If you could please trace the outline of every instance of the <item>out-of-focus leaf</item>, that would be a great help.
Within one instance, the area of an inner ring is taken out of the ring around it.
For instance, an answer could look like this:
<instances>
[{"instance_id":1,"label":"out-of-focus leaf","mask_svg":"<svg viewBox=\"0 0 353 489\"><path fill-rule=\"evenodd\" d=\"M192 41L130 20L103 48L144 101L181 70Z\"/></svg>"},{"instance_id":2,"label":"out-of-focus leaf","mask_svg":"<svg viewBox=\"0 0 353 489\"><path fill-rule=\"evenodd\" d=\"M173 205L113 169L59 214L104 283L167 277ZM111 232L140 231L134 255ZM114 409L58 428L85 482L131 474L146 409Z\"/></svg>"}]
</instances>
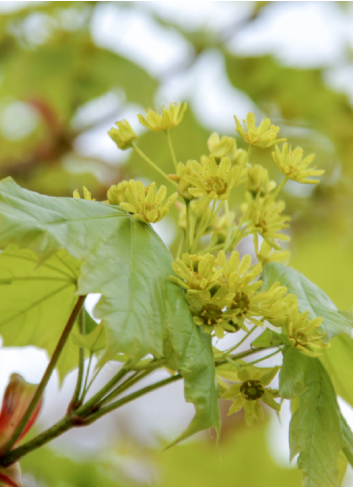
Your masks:
<instances>
[{"instance_id":1,"label":"out-of-focus leaf","mask_svg":"<svg viewBox=\"0 0 353 489\"><path fill-rule=\"evenodd\" d=\"M341 487L348 465L348 461L344 451L340 451L338 455L337 465L338 475L337 480L338 478L338 486Z\"/></svg>"},{"instance_id":2,"label":"out-of-focus leaf","mask_svg":"<svg viewBox=\"0 0 353 489\"><path fill-rule=\"evenodd\" d=\"M235 417L229 417L229 423L224 423L222 430L224 437L220 443L217 451L212 440L203 439L195 442L177 446L172 450L164 452L159 459L161 478L160 485L170 487L256 487L260 485L264 487L300 487L300 475L296 469L277 465L269 450L268 439L268 431L269 427L266 422L256 424L250 429L245 429ZM234 425L229 424L233 418Z\"/></svg>"},{"instance_id":3,"label":"out-of-focus leaf","mask_svg":"<svg viewBox=\"0 0 353 489\"><path fill-rule=\"evenodd\" d=\"M353 241L348 234L353 227L345 219L344 214L352 216L352 210L348 200L332 206L335 210L332 214L328 211L331 207L328 199L323 199L324 207L321 212L322 218L317 220L310 220L310 230L303 229L294 239L291 264L295 269L303 273L327 293L339 309L353 309L353 276L350 269L347 265L352 259L353 253Z\"/></svg>"},{"instance_id":4,"label":"out-of-focus leaf","mask_svg":"<svg viewBox=\"0 0 353 489\"><path fill-rule=\"evenodd\" d=\"M24 483L28 485L34 485L33 477L37 485L52 487L108 487L133 486L134 482L124 473L117 470L104 470L105 460L96 455L94 458L88 457L78 460L71 456L66 456L50 449L45 446L28 454L21 462L23 473Z\"/></svg>"},{"instance_id":5,"label":"out-of-focus leaf","mask_svg":"<svg viewBox=\"0 0 353 489\"><path fill-rule=\"evenodd\" d=\"M0 182L0 247L13 243L31 249L44 262L63 247L75 260L83 260L77 294L101 293L102 297L95 308L95 316L102 319L102 325L107 331L107 347L105 355L110 359L118 352L125 353L136 361L149 353L158 358L167 357L168 364L179 371L184 378L186 400L195 404L196 415L188 430L181 436L184 438L199 430L217 426L219 422L218 399L212 350L210 340L194 323L182 290L170 280L172 257L163 243L150 226L138 221L117 206L79 199L47 197L20 188L10 178ZM62 305L56 302L50 313ZM29 327L25 321L23 327Z\"/></svg>"},{"instance_id":6,"label":"out-of-focus leaf","mask_svg":"<svg viewBox=\"0 0 353 489\"><path fill-rule=\"evenodd\" d=\"M303 313L310 310L309 318L312 319L319 317L323 318L323 322L321 326L322 330L326 333L329 340L336 335L344 333L350 334L352 330L352 323L346 316L340 312L331 300L318 286L314 284L298 271L279 263L272 263L264 265L263 278L263 289L266 290L277 281L288 288L288 293L292 293L297 297L298 305L298 310Z\"/></svg>"},{"instance_id":7,"label":"out-of-focus leaf","mask_svg":"<svg viewBox=\"0 0 353 489\"><path fill-rule=\"evenodd\" d=\"M125 58L94 44L89 34L84 31L70 32L61 31L56 34L51 40L31 51L19 50L12 56L7 58L0 87L0 97L11 97L24 100L35 97L46 103L60 116L69 121L77 107L92 99L114 90L121 89L125 91L129 101L133 101L145 106L150 104L157 84L144 70ZM20 68L22 76L17 76Z\"/></svg>"}]
</instances>

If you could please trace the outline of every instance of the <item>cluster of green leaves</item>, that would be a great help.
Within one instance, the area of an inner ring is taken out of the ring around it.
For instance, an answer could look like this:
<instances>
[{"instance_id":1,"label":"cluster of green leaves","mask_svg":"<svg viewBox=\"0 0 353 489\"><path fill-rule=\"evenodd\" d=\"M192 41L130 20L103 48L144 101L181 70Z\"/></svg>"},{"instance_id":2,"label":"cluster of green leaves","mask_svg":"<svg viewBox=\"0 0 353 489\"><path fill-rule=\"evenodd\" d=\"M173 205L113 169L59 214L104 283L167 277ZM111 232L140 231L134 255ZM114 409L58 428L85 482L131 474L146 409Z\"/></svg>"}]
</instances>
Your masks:
<instances>
[{"instance_id":1,"label":"cluster of green leaves","mask_svg":"<svg viewBox=\"0 0 353 489\"><path fill-rule=\"evenodd\" d=\"M302 355L294 348L288 345L283 351L283 363L279 378L280 395L285 399L290 399L292 404L292 418L290 426L289 439L292 458L299 453L298 468L303 471L303 485L308 486L339 486L346 469L348 461L351 465L353 461L353 435L342 415L338 406L336 389L341 395L340 386L345 384L345 378L348 382L349 374L338 361L329 364L326 358L337 357L337 343L344 351L352 345L351 335L352 325L351 315L339 311L324 292L298 272L281 264L270 264L265 266L264 275L264 287L277 280L285 283L289 290L297 294L298 302L303 309L311 311L309 317L314 318L319 316L323 318L323 327L330 338L335 337L332 346L318 358L310 358ZM286 343L284 336L266 331L252 344L255 346Z\"/></svg>"},{"instance_id":2,"label":"cluster of green leaves","mask_svg":"<svg viewBox=\"0 0 353 489\"><path fill-rule=\"evenodd\" d=\"M102 293L96 312L106 330L106 348L100 363L116 358L117 353L125 354L135 363L149 353L157 359L164 359L167 367L177 371L185 378L185 400L195 403L196 417L182 437L219 424L218 403L211 343L194 325L180 289L170 281L172 257L161 240L150 227L138 222L117 206L77 199L42 196L20 188L9 178L0 183L0 231L2 248L11 247L1 254L2 268L1 293L7 300L1 303L1 321L0 330L5 346L17 346L32 345L44 348L51 354L53 337L57 340L69 316L77 294ZM64 368L66 373L71 368L72 350L63 355L68 361ZM33 292L29 294L29 283L34 283Z\"/></svg>"}]
</instances>

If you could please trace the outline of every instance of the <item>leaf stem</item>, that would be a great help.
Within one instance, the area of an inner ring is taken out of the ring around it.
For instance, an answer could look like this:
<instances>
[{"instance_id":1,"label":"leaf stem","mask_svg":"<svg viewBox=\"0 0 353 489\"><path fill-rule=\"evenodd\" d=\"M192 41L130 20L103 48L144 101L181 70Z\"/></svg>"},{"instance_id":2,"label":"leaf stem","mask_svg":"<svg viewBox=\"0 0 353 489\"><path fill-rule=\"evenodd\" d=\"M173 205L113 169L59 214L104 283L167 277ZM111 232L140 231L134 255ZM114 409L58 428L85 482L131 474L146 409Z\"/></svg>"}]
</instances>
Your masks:
<instances>
[{"instance_id":1,"label":"leaf stem","mask_svg":"<svg viewBox=\"0 0 353 489\"><path fill-rule=\"evenodd\" d=\"M198 243L201 238L206 230L208 225L211 223L213 219L217 214L224 204L224 201L221 201L221 202L217 208L216 207L216 200L214 200L212 206L211 213L206 221L198 233L193 243L192 248L192 253L196 248Z\"/></svg>"},{"instance_id":2,"label":"leaf stem","mask_svg":"<svg viewBox=\"0 0 353 489\"><path fill-rule=\"evenodd\" d=\"M288 179L286 176L282 181L281 183L272 195L272 199L275 200L278 195L283 188L286 183L287 183Z\"/></svg>"},{"instance_id":3,"label":"leaf stem","mask_svg":"<svg viewBox=\"0 0 353 489\"><path fill-rule=\"evenodd\" d=\"M114 399L121 393L125 391L132 386L147 376L152 372L152 370L148 370L142 373L136 372L127 379L121 384L118 386L98 403L99 408L100 407L104 405L105 405Z\"/></svg>"},{"instance_id":4,"label":"leaf stem","mask_svg":"<svg viewBox=\"0 0 353 489\"><path fill-rule=\"evenodd\" d=\"M119 371L110 381L91 398L84 404L80 408L75 411L75 414L79 416L83 415L87 415L99 402L103 397L111 391L115 386L130 370L128 367L122 367Z\"/></svg>"},{"instance_id":5,"label":"leaf stem","mask_svg":"<svg viewBox=\"0 0 353 489\"><path fill-rule=\"evenodd\" d=\"M172 158L175 168L176 172L177 170L177 161L175 153L173 148L172 141L170 135L170 131L168 130L167 129L166 134L169 148Z\"/></svg>"},{"instance_id":6,"label":"leaf stem","mask_svg":"<svg viewBox=\"0 0 353 489\"><path fill-rule=\"evenodd\" d=\"M92 383L88 384L88 382L91 366L93 354L93 353L91 350L89 357L88 364L85 377L84 383L80 399L80 404L81 406L84 401L85 397L91 384Z\"/></svg>"},{"instance_id":7,"label":"leaf stem","mask_svg":"<svg viewBox=\"0 0 353 489\"><path fill-rule=\"evenodd\" d=\"M147 155L135 144L137 143L132 143L133 148L134 148L139 155L151 166L166 179L168 180L168 182L178 188L178 187L177 183L169 179L169 178L165 172L160 168L151 160L147 157Z\"/></svg>"},{"instance_id":8,"label":"leaf stem","mask_svg":"<svg viewBox=\"0 0 353 489\"><path fill-rule=\"evenodd\" d=\"M260 348L255 348L247 350L244 351L238 354L227 357L234 361L235 360L241 359L246 357L252 354L269 349L269 347L258 347ZM227 359L226 358L215 361L215 366L217 367L223 365L227 363Z\"/></svg>"},{"instance_id":9,"label":"leaf stem","mask_svg":"<svg viewBox=\"0 0 353 489\"><path fill-rule=\"evenodd\" d=\"M35 409L41 398L51 376L56 366L58 360L75 323L77 317L86 298L86 296L79 296L79 297L60 338L51 358L47 368L39 384L29 405L10 438L3 446L1 452L7 454L19 439L30 419Z\"/></svg>"},{"instance_id":10,"label":"leaf stem","mask_svg":"<svg viewBox=\"0 0 353 489\"><path fill-rule=\"evenodd\" d=\"M159 388L174 382L181 379L183 377L179 374L173 376L153 384L141 389L110 404L104 407L95 413L86 420L85 425L90 424L106 414L142 396Z\"/></svg>"},{"instance_id":11,"label":"leaf stem","mask_svg":"<svg viewBox=\"0 0 353 489\"><path fill-rule=\"evenodd\" d=\"M236 349L243 344L243 343L255 330L258 326L256 325L254 325L248 332L237 344L233 346L229 349L224 352L225 355L228 354Z\"/></svg>"},{"instance_id":12,"label":"leaf stem","mask_svg":"<svg viewBox=\"0 0 353 489\"><path fill-rule=\"evenodd\" d=\"M252 362L246 363L249 365L253 365L260 362L273 356L274 356L280 352L281 352L281 349L277 349L277 350L264 357L263 357Z\"/></svg>"},{"instance_id":13,"label":"leaf stem","mask_svg":"<svg viewBox=\"0 0 353 489\"><path fill-rule=\"evenodd\" d=\"M190 222L190 201L185 200L186 210L186 247L187 253L190 253L191 248L192 244L193 237L191 233Z\"/></svg>"},{"instance_id":14,"label":"leaf stem","mask_svg":"<svg viewBox=\"0 0 353 489\"><path fill-rule=\"evenodd\" d=\"M82 387L83 380L84 374L84 349L80 347L79 350L78 369L77 380L75 390L71 401L68 410L70 411L78 407L81 403L79 399ZM79 330L81 335L85 335L85 309L81 308L79 315Z\"/></svg>"}]
</instances>

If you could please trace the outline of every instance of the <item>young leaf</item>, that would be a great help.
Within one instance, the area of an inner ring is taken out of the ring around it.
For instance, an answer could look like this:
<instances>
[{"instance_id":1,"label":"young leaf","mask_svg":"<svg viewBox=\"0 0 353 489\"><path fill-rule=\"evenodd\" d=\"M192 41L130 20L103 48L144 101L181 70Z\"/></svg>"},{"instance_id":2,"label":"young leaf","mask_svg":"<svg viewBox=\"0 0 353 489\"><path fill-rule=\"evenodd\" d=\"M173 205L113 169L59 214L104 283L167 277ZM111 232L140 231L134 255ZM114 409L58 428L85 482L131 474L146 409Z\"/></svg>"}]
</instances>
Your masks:
<instances>
[{"instance_id":1,"label":"young leaf","mask_svg":"<svg viewBox=\"0 0 353 489\"><path fill-rule=\"evenodd\" d=\"M298 302L298 308L300 312L310 311L309 320L318 317L324 318L321 326L322 330L326 333L329 340L336 335L343 333L351 334L352 328L352 322L345 314L340 312L331 300L318 286L314 284L298 271L279 263L270 263L265 265L262 278L263 282L262 289L266 290L277 281L288 288L288 293L296 294Z\"/></svg>"},{"instance_id":2,"label":"young leaf","mask_svg":"<svg viewBox=\"0 0 353 489\"><path fill-rule=\"evenodd\" d=\"M272 346L274 347L285 344L289 344L288 339L285 335L275 332L267 328L251 343L251 346L255 348L261 347L266 348Z\"/></svg>"},{"instance_id":3,"label":"young leaf","mask_svg":"<svg viewBox=\"0 0 353 489\"><path fill-rule=\"evenodd\" d=\"M337 462L340 450L343 450L346 456L350 454L351 433L340 412L333 386L327 373L318 358L314 358L303 355L295 349L290 347L284 351L284 357L283 366L280 377L280 394L289 397L294 397L300 393L299 404L292 417L289 434L291 457L299 453L298 468L303 471L303 485L308 486L338 486L338 477Z\"/></svg>"},{"instance_id":4,"label":"young leaf","mask_svg":"<svg viewBox=\"0 0 353 489\"><path fill-rule=\"evenodd\" d=\"M102 324L98 324L92 332L86 335L76 334L78 333L73 333L72 338L73 341L76 346L83 348L89 352L95 353L104 349L106 345L105 334Z\"/></svg>"},{"instance_id":5,"label":"young leaf","mask_svg":"<svg viewBox=\"0 0 353 489\"><path fill-rule=\"evenodd\" d=\"M212 351L209 339L194 324L182 290L170 281L172 257L163 243L150 226L140 222L118 207L102 203L78 199L47 197L22 189L9 178L0 182L0 248L12 243L32 249L43 262L63 248L77 260L83 260L77 294L101 293L102 297L96 306L95 315L101 319L106 332L107 347L105 355L107 359L118 353L124 353L136 361L151 352L156 358L168 357L170 362L185 378L185 398L196 405L196 417L182 439L199 430L219 425L218 400ZM57 302L48 316L55 316L58 306Z\"/></svg>"}]
</instances>

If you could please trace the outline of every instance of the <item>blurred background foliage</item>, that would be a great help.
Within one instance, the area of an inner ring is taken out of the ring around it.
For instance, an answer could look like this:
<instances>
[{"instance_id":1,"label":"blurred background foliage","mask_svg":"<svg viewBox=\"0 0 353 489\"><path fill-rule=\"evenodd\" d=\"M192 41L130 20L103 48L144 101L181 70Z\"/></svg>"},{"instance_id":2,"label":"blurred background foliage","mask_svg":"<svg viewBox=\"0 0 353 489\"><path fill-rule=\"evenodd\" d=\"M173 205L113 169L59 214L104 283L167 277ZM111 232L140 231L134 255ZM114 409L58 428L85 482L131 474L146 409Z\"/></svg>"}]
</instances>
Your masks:
<instances>
[{"instance_id":1,"label":"blurred background foliage","mask_svg":"<svg viewBox=\"0 0 353 489\"><path fill-rule=\"evenodd\" d=\"M182 23L157 2L35 2L1 2L0 25L0 177L12 176L18 184L41 193L59 196L71 196L74 189L87 186L97 200L105 200L109 186L129 177L163 182L135 153L118 151L106 133L116 120L127 116L140 136L139 146L168 173L173 170L164 134L148 134L136 125L136 114L146 108L169 103L202 64L208 65L204 71L206 89L202 92L197 76L192 90L185 89L183 99L189 103L189 108L181 125L171 133L178 160L197 159L208 151L206 143L212 127L227 135L235 136L234 120L225 121L203 118L196 92L205 93L204 107L214 88L206 83L215 67L208 59L219 59L223 85L242 101L240 114L237 104L229 101L229 114L246 115L243 108L254 111L259 119L265 115L281 127L281 136L317 155L317 165L326 171L321 185L303 189L296 184L288 185L285 195L288 213L293 216L291 231L292 264L329 294L340 309L353 309L353 274L350 266L353 256L353 120L352 101L346 91L329 81L333 68L344 70L352 77L352 47L349 39L343 39L342 56L320 66L291 66L290 60L266 53L242 54L232 47L243 31L255 28L283 7L282 2L249 2L247 8L236 2L219 2L212 8L227 12L214 28L210 18L203 23ZM45 447L27 457L23 463L28 485L72 486L160 485L204 486L291 486L299 485L298 474L292 468L277 465L270 453L266 439L267 424L245 431L241 417L226 418L218 452L208 436L174 448L161 455L158 449L139 443L131 437L111 443L93 459L69 457ZM129 32L122 27L126 19L129 27L135 23L135 44L149 45L149 58L128 49ZM165 239L172 248L176 235L176 211L166 221ZM279 176L268 152L255 151L256 161L265 164L274 178ZM167 44L176 40L182 48L174 55L172 49L163 66L163 35ZM333 2L337 15L349 15L351 3ZM146 35L146 25L160 37L153 43ZM106 35L108 28L116 30L117 37ZM155 57L156 63L149 66L146 60Z\"/></svg>"}]
</instances>

